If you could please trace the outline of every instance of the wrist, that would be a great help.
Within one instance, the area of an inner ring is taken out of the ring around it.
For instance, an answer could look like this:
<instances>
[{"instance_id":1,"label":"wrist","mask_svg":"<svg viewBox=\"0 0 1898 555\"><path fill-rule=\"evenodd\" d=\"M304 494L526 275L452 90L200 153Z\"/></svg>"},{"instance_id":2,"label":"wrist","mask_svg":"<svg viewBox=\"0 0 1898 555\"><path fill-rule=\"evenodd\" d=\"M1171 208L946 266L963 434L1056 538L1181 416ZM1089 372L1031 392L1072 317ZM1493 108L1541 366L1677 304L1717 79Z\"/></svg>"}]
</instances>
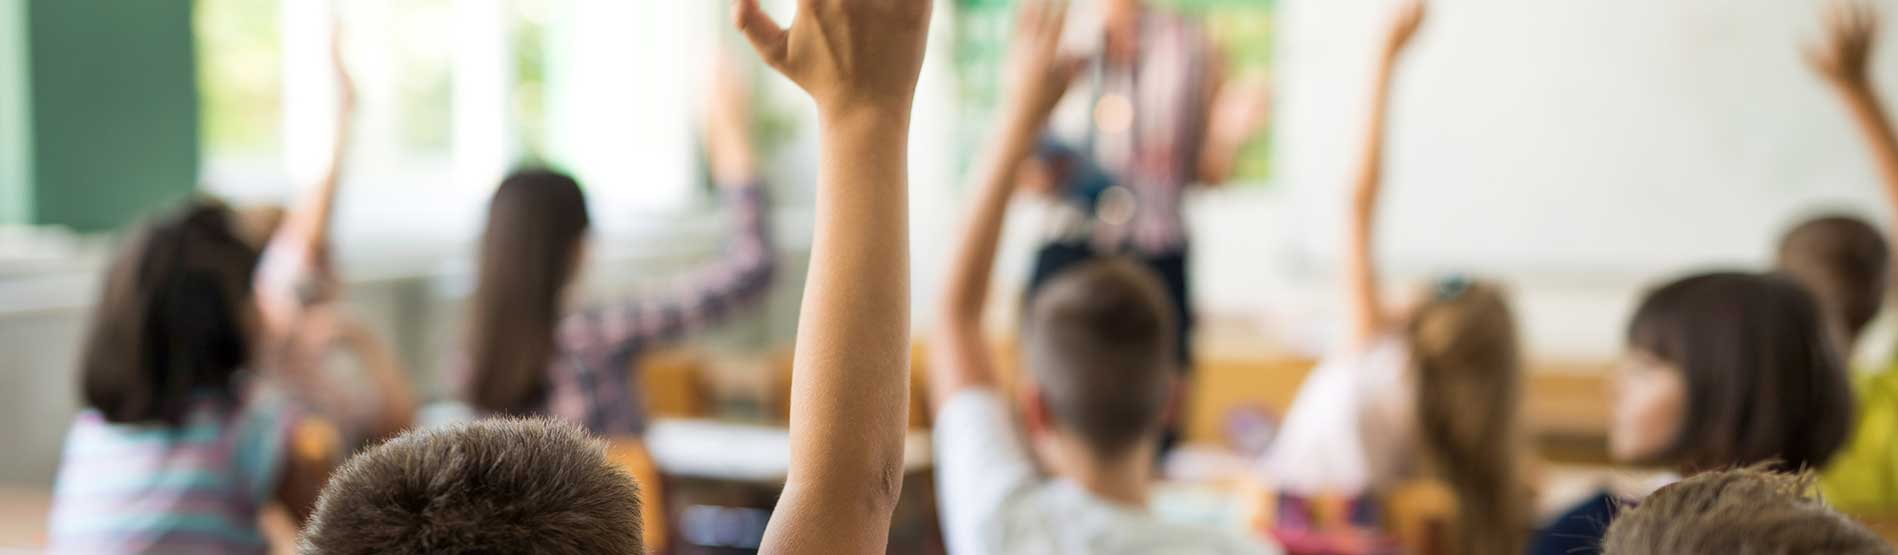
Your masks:
<instances>
[{"instance_id":1,"label":"wrist","mask_svg":"<svg viewBox=\"0 0 1898 555\"><path fill-rule=\"evenodd\" d=\"M852 133L877 131L902 130L906 136L911 116L912 103L906 98L899 100L871 100L840 102L831 107L820 103L818 109L821 128L827 132L843 131Z\"/></svg>"}]
</instances>

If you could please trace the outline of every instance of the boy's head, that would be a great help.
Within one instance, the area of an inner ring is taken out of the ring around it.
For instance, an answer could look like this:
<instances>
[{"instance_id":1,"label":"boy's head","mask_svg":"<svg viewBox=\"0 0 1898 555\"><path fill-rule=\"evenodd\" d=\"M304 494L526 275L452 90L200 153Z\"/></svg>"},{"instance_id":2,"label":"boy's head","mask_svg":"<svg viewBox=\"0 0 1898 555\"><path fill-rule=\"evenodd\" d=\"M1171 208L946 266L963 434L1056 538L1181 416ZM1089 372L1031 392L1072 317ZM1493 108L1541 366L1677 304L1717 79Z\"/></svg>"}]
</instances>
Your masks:
<instances>
[{"instance_id":1,"label":"boy's head","mask_svg":"<svg viewBox=\"0 0 1898 555\"><path fill-rule=\"evenodd\" d=\"M384 554L493 552L643 554L640 493L631 476L605 458L604 445L570 424L547 419L490 419L443 428L412 431L351 458L333 475L324 490L301 542L304 554Z\"/></svg>"},{"instance_id":2,"label":"boy's head","mask_svg":"<svg viewBox=\"0 0 1898 555\"><path fill-rule=\"evenodd\" d=\"M1894 549L1859 524L1834 511L1815 495L1812 477L1773 473L1752 469L1704 473L1661 489L1617 518L1606 533L1603 552L1608 555L1680 554L1684 555L1717 554L1787 555L1817 553L1840 555L1888 555Z\"/></svg>"},{"instance_id":3,"label":"boy's head","mask_svg":"<svg viewBox=\"0 0 1898 555\"><path fill-rule=\"evenodd\" d=\"M1832 329L1843 347L1849 348L1881 309L1888 286L1889 254L1886 241L1875 227L1859 219L1847 216L1827 216L1809 220L1786 233L1781 242L1777 263L1780 270L1798 280L1817 297Z\"/></svg>"},{"instance_id":4,"label":"boy's head","mask_svg":"<svg viewBox=\"0 0 1898 555\"><path fill-rule=\"evenodd\" d=\"M1023 325L1023 354L1038 397L1054 430L1071 436L1102 458L1116 457L1157 436L1172 397L1177 362L1171 309L1161 284L1149 270L1123 259L1104 259L1080 264L1061 272L1040 289L1029 302Z\"/></svg>"}]
</instances>

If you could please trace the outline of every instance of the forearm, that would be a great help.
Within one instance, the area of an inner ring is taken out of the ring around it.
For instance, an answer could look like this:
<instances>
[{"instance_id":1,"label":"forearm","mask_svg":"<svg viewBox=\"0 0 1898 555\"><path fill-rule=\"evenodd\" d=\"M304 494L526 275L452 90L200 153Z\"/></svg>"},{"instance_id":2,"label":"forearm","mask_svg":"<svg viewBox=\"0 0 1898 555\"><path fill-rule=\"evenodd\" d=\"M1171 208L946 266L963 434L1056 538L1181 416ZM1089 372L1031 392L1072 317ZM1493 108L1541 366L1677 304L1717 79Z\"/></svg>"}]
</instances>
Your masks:
<instances>
[{"instance_id":1,"label":"forearm","mask_svg":"<svg viewBox=\"0 0 1898 555\"><path fill-rule=\"evenodd\" d=\"M366 330L357 330L347 341L380 398L380 403L375 413L364 425L370 441L379 441L396 435L408 428L413 422L417 407L404 367L392 349L384 342Z\"/></svg>"},{"instance_id":2,"label":"forearm","mask_svg":"<svg viewBox=\"0 0 1898 555\"><path fill-rule=\"evenodd\" d=\"M933 331L934 363L930 365L932 407L939 407L949 398L963 389L993 385L995 381L986 344L981 330L1000 238L1005 226L1007 208L1015 189L1019 167L1032 154L1039 126L1033 118L1010 117L1006 119L983 165L976 184L978 195L962 227L963 235L955 251L948 282L939 306L940 319Z\"/></svg>"},{"instance_id":3,"label":"forearm","mask_svg":"<svg viewBox=\"0 0 1898 555\"><path fill-rule=\"evenodd\" d=\"M1839 86L1839 91L1850 109L1860 131L1870 150L1884 183L1889 208L1894 215L1898 215L1898 135L1895 135L1886 110L1881 99L1868 82L1859 86Z\"/></svg>"},{"instance_id":4,"label":"forearm","mask_svg":"<svg viewBox=\"0 0 1898 555\"><path fill-rule=\"evenodd\" d=\"M1350 205L1344 266L1348 291L1351 343L1354 348L1365 346L1382 332L1384 315L1378 272L1375 262L1375 242L1377 207L1382 188L1383 160L1390 78L1393 65L1388 56L1380 65L1374 82L1369 116L1365 133L1365 140Z\"/></svg>"},{"instance_id":5,"label":"forearm","mask_svg":"<svg viewBox=\"0 0 1898 555\"><path fill-rule=\"evenodd\" d=\"M817 218L811 264L797 340L790 417L792 460L786 488L764 544L764 552L785 551L843 553L886 544L890 512L900 491L908 395L908 332L907 113L887 112L881 116L825 119Z\"/></svg>"},{"instance_id":6,"label":"forearm","mask_svg":"<svg viewBox=\"0 0 1898 555\"><path fill-rule=\"evenodd\" d=\"M348 115L341 115L334 131L333 143L325 166L316 181L308 185L289 210L282 231L301 240L305 249L312 249L327 242L334 210L347 158L353 126Z\"/></svg>"}]
</instances>

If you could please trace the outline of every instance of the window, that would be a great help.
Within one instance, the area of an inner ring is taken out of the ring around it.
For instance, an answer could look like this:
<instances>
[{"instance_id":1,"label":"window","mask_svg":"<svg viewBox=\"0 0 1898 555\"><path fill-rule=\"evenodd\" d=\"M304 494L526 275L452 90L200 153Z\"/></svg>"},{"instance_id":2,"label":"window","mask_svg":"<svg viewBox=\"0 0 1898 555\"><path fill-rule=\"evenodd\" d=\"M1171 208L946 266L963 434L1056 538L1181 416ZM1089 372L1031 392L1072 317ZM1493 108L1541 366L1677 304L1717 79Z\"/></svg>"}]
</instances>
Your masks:
<instances>
[{"instance_id":1,"label":"window","mask_svg":"<svg viewBox=\"0 0 1898 555\"><path fill-rule=\"evenodd\" d=\"M588 185L596 213L611 227L613 214L677 209L696 197L697 169L692 127L701 72L723 20L716 2L628 2L621 0L280 0L273 2L198 0L205 181L210 190L241 200L280 200L321 173L332 141L335 99L329 60L331 21L341 21L346 58L356 83L358 111L346 175L348 192L339 212L344 227L374 228L403 208L412 212L417 201L458 213L415 215L474 221L481 200L506 171L524 161L544 161L571 171ZM375 219L363 216L364 209L383 213Z\"/></svg>"}]
</instances>

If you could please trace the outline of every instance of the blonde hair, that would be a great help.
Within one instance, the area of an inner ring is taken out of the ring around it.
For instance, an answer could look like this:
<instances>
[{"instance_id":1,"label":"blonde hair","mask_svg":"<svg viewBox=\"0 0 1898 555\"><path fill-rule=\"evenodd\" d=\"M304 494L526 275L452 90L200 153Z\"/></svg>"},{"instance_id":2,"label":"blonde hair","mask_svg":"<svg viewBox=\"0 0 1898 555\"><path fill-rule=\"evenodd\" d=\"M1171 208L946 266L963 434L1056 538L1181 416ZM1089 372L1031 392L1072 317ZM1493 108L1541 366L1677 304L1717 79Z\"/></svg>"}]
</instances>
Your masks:
<instances>
[{"instance_id":1,"label":"blonde hair","mask_svg":"<svg viewBox=\"0 0 1898 555\"><path fill-rule=\"evenodd\" d=\"M1618 517L1608 530L1602 552L1611 555L1631 555L1689 553L1742 553L1763 555L1821 553L1844 555L1885 555L1893 553L1893 548L1860 524L1832 510L1818 497L1812 475L1771 473L1763 465L1747 469L1707 472L1661 489Z\"/></svg>"},{"instance_id":2,"label":"blonde hair","mask_svg":"<svg viewBox=\"0 0 1898 555\"><path fill-rule=\"evenodd\" d=\"M1521 401L1522 367L1515 318L1500 287L1454 277L1439 284L1434 298L1419 307L1407 329L1417 392L1416 401L1421 445L1436 474L1454 491L1457 504L1453 552L1471 555L1521 554L1530 524L1527 492L1519 465L1522 448L1518 414Z\"/></svg>"}]
</instances>

